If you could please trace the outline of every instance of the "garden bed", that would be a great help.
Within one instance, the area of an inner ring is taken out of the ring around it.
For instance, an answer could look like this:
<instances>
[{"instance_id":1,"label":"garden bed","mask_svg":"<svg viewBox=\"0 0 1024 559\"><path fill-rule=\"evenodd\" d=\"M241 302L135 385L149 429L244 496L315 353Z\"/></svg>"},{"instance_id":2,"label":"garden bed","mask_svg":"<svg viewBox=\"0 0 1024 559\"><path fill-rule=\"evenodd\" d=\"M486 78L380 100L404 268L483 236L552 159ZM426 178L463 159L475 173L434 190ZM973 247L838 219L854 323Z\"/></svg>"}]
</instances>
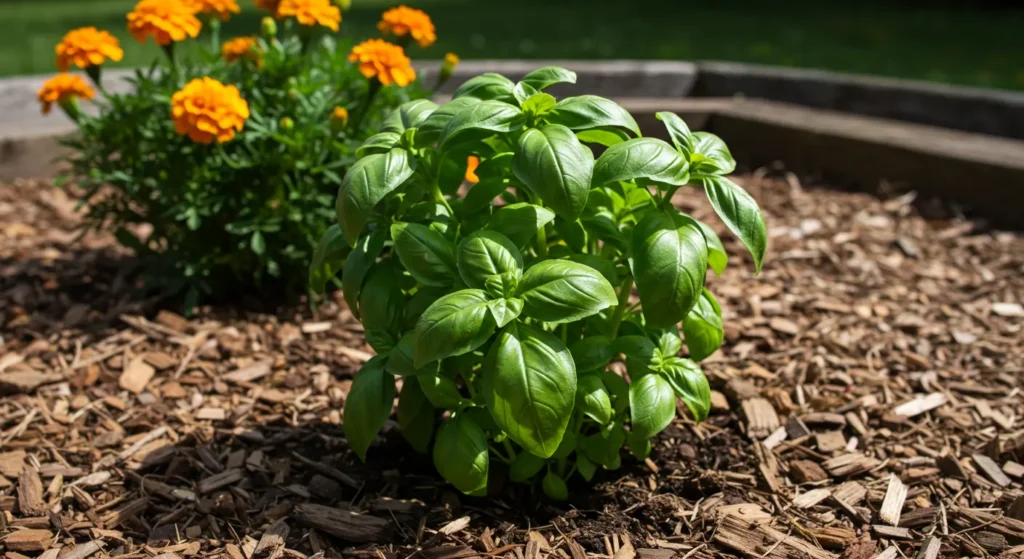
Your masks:
<instances>
[{"instance_id":1,"label":"garden bed","mask_svg":"<svg viewBox=\"0 0 1024 559\"><path fill-rule=\"evenodd\" d=\"M341 409L353 373L371 356L360 327L338 297L312 313L306 303L244 312L236 305L204 308L191 320L172 313L173 301L138 301L131 296L132 262L102 235L75 241L73 202L45 184L27 181L0 186L0 458L0 546L8 558L85 559L102 554L115 557L270 559L322 555L405 559L417 552L429 559L498 556L514 559L602 557L656 559L731 556L808 558L1021 554L1024 550L1024 396L1024 308L1024 237L945 217L946 210L930 200L819 190L791 175L759 172L739 179L766 211L771 246L761 278L741 264L710 280L726 315L726 344L703 364L715 390L709 422L695 426L683 412L658 440L647 463L625 459L620 471L601 473L595 486L570 485L570 503L555 503L520 485L494 486L491 499L467 498L452 489L389 427L363 465L347 447L341 428ZM711 213L707 204L687 195L683 209L701 219ZM730 236L724 236L732 259L750 258Z\"/></svg>"}]
</instances>

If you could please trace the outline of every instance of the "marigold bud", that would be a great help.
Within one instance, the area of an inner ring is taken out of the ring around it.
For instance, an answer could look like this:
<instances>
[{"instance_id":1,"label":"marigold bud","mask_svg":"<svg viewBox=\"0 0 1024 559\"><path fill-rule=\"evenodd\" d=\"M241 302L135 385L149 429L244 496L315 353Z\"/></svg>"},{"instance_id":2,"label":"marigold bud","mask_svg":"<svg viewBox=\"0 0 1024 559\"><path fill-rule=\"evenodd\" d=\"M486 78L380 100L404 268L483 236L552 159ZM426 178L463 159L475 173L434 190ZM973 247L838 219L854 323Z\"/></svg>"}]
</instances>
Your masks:
<instances>
[{"instance_id":1,"label":"marigold bud","mask_svg":"<svg viewBox=\"0 0 1024 559\"><path fill-rule=\"evenodd\" d=\"M460 58L455 53L449 52L445 56L440 69L438 87L448 81L453 75L460 62Z\"/></svg>"},{"instance_id":2,"label":"marigold bud","mask_svg":"<svg viewBox=\"0 0 1024 559\"><path fill-rule=\"evenodd\" d=\"M340 106L334 108L330 121L330 125L332 132L337 133L339 132L347 126L349 119L349 114L347 108Z\"/></svg>"},{"instance_id":3,"label":"marigold bud","mask_svg":"<svg viewBox=\"0 0 1024 559\"><path fill-rule=\"evenodd\" d=\"M269 41L273 39L277 36L278 30L277 24L274 18L267 16L262 19L261 24L261 34L264 39Z\"/></svg>"},{"instance_id":4,"label":"marigold bud","mask_svg":"<svg viewBox=\"0 0 1024 559\"><path fill-rule=\"evenodd\" d=\"M294 122L292 118L288 117L282 117L279 122L280 128L284 131L289 132L294 129Z\"/></svg>"}]
</instances>

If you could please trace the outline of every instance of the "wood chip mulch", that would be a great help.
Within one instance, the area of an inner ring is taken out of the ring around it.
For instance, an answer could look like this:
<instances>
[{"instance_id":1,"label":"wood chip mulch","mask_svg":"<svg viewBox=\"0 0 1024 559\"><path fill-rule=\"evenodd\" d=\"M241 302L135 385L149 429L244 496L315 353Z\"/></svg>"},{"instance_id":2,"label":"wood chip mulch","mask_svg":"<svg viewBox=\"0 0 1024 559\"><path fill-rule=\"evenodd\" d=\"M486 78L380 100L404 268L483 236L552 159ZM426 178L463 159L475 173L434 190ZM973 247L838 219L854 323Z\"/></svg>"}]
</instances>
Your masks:
<instances>
[{"instance_id":1,"label":"wood chip mulch","mask_svg":"<svg viewBox=\"0 0 1024 559\"><path fill-rule=\"evenodd\" d=\"M738 556L803 559L986 556L1024 556L1024 237L963 219L923 219L935 206L910 195L885 198L806 187L790 175L762 172L740 178L766 209L771 240L765 271L756 279L740 246L724 234L733 262L723 277L709 280L726 313L726 345L704 365L715 389L710 421L694 426L682 409L644 464L624 457L622 470L602 473L594 486L573 482L569 504L550 502L528 487L496 484L489 499L462 497L437 478L429 458L413 453L390 424L364 465L346 448L340 412L353 372L371 356L348 309L331 300L313 312L306 303L263 313L229 305L202 308L192 320L173 313L174 304L133 297L133 263L103 235L76 240L74 204L48 185L25 180L0 187L0 550L6 559L179 558L262 559L339 557L453 559L474 557L660 559ZM680 201L686 210L706 219L709 207L695 196Z\"/></svg>"}]
</instances>

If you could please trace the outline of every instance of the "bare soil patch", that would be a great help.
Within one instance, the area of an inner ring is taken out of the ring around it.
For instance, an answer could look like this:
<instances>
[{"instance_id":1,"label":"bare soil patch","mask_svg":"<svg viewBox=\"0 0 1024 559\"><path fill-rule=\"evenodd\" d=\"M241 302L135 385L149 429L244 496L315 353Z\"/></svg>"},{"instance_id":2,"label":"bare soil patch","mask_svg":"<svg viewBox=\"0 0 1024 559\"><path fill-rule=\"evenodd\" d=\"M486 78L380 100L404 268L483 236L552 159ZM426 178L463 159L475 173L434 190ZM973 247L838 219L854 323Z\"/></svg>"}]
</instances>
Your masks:
<instances>
[{"instance_id":1,"label":"bare soil patch","mask_svg":"<svg viewBox=\"0 0 1024 559\"><path fill-rule=\"evenodd\" d=\"M168 310L168 302L135 299L132 260L101 235L75 241L73 204L48 185L27 181L0 186L0 543L6 559L183 558L261 559L339 557L455 559L468 557L661 559L730 556L815 559L917 556L1020 556L1024 551L1024 348L1024 237L958 219L925 219L909 196L890 198L801 187L793 177L741 176L741 181L766 209L771 239L765 271L755 279L741 246L721 231L735 265L710 283L726 314L726 345L705 363L717 403L708 422L694 426L683 408L644 464L624 457L622 470L601 473L597 484L571 483L569 503L554 503L529 487L495 482L487 499L460 496L434 473L430 458L413 452L390 425L363 465L346 446L340 412L353 374L370 355L359 325L337 297L312 312L307 304L262 313L225 306L203 308L190 320ZM709 217L707 204L693 192L679 204L700 218Z\"/></svg>"}]
</instances>

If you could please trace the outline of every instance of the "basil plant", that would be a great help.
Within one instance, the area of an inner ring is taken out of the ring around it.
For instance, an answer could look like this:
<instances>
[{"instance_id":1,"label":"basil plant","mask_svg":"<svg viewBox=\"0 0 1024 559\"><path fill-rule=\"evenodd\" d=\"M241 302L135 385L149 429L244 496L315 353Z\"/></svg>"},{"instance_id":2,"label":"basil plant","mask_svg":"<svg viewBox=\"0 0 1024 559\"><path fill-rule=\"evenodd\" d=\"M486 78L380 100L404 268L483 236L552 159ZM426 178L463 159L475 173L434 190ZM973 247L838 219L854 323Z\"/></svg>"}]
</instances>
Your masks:
<instances>
[{"instance_id":1,"label":"basil plant","mask_svg":"<svg viewBox=\"0 0 1024 559\"><path fill-rule=\"evenodd\" d=\"M545 66L516 83L492 72L468 80L445 105L419 99L402 105L358 150L358 160L343 178L336 204L338 222L321 241L310 272L319 290L340 270L344 299L364 326L366 339L377 353L356 375L344 408L344 426L349 445L362 459L393 410L397 376L403 379L396 416L403 435L418 452L431 452L438 471L459 490L472 495L485 494L493 460L505 462L511 482L528 482L542 476L542 489L555 500L567 498L566 480L575 474L590 481L599 468L617 469L624 445L640 460L651 452L651 439L673 421L678 397L697 421L705 420L710 408L709 384L697 362L712 354L724 340L720 306L704 284L708 269L721 275L728 257L713 229L676 209L670 201L680 188L702 188L721 219L749 250L758 272L766 249L766 226L755 200L726 176L736 165L723 141L711 133L694 132L674 113L658 113L672 143L642 136L632 115L610 99L589 95L557 99L543 90L552 84L575 82L574 72ZM629 380L608 368L616 359L623 359ZM467 160L480 162L467 175ZM685 340L689 358L679 356Z\"/></svg>"}]
</instances>

